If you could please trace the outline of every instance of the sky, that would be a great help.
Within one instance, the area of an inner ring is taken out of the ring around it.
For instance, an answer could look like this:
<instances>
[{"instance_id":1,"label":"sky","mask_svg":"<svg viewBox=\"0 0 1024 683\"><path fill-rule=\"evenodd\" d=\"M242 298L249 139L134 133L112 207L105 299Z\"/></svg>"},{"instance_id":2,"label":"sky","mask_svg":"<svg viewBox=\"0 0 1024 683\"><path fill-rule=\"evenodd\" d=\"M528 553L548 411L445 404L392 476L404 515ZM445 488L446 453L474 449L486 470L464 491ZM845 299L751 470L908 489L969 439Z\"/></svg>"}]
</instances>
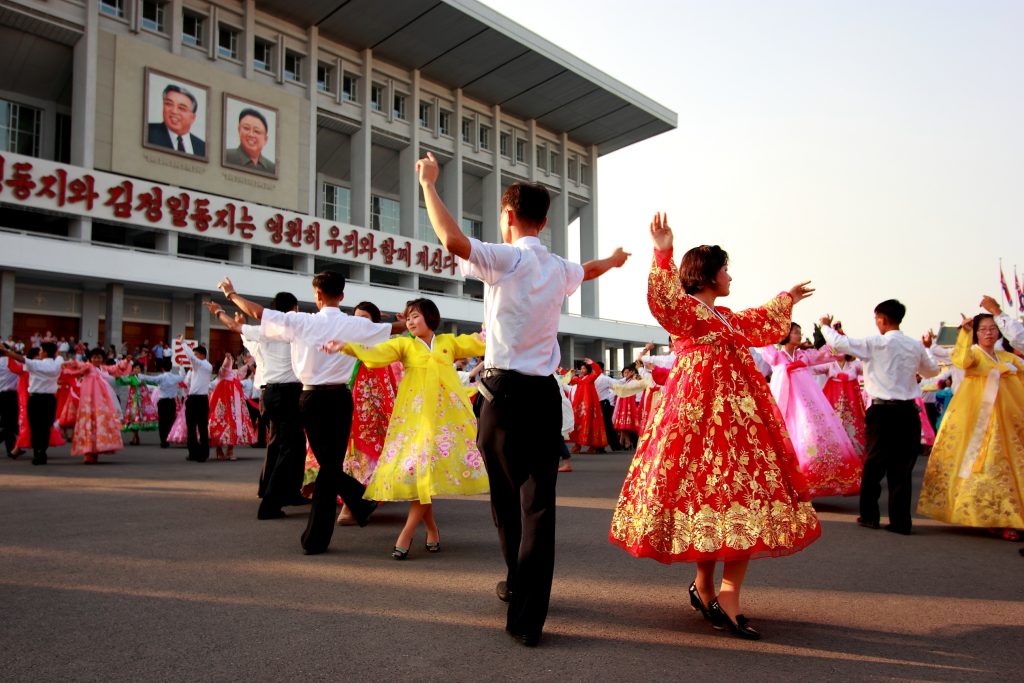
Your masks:
<instances>
[{"instance_id":1,"label":"sky","mask_svg":"<svg viewBox=\"0 0 1024 683\"><path fill-rule=\"evenodd\" d=\"M761 303L798 282L810 279L818 292L793 310L806 332L826 312L842 320L849 335L875 334L872 310L883 299L898 298L909 308L902 329L913 335L977 312L982 293L998 297L999 258L1012 285L1014 263L1024 268L1024 54L1024 2L989 0L749 0L608 2L604 0L483 0L485 4L678 114L678 129L602 157L598 163L599 247L602 256L620 245L634 254L627 266L601 278L599 303L602 318L655 324L646 307L646 276L652 252L647 228L656 210L666 212L674 232L677 258L692 245L719 244L729 252L732 294L717 303L737 310Z\"/></svg>"}]
</instances>

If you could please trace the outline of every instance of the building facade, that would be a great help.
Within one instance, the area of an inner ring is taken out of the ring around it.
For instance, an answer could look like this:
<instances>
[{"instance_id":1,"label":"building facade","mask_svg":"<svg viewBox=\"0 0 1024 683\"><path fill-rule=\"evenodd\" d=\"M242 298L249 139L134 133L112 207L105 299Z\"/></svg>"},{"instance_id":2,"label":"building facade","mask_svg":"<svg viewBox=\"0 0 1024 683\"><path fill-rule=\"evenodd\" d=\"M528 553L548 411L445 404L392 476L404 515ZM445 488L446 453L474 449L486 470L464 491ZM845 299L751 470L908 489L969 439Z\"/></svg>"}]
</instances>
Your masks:
<instances>
[{"instance_id":1,"label":"building facade","mask_svg":"<svg viewBox=\"0 0 1024 683\"><path fill-rule=\"evenodd\" d=\"M448 330L475 330L482 318L482 285L461 277L451 257L443 253L425 216L414 162L429 150L442 162L439 191L467 233L497 242L500 195L514 180L540 181L550 189L554 202L542 238L555 253L567 254L571 230L577 230L582 261L597 256L598 157L675 127L675 114L473 0L379 2L372 0L289 2L282 0L0 0L0 208L0 337L46 331L116 346L171 338L183 332L220 350L238 346L201 305L219 279L228 274L240 291L264 301L284 289L311 303L310 274L329 267L347 274L346 305L369 299L385 311L399 311L410 297L436 298ZM583 285L580 315L564 315L560 328L565 364L586 354L616 363L636 346L666 337L658 328L600 319L597 281Z\"/></svg>"}]
</instances>

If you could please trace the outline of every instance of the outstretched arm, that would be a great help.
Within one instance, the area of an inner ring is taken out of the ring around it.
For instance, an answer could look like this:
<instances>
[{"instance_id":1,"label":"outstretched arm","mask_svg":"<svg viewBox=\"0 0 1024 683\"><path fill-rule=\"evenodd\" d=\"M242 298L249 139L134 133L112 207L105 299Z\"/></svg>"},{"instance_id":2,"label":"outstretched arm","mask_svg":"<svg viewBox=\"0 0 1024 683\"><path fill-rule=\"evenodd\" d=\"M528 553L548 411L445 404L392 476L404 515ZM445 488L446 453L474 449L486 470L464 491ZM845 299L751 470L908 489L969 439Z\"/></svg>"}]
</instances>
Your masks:
<instances>
[{"instance_id":1,"label":"outstretched arm","mask_svg":"<svg viewBox=\"0 0 1024 683\"><path fill-rule=\"evenodd\" d=\"M428 152L425 158L419 160L416 167L424 197L425 204L432 228L446 251L462 259L468 259L471 251L471 245L469 239L463 232L442 201L436 189L436 181L439 175L439 165L433 154Z\"/></svg>"},{"instance_id":2,"label":"outstretched arm","mask_svg":"<svg viewBox=\"0 0 1024 683\"><path fill-rule=\"evenodd\" d=\"M250 317L259 320L262 318L264 307L259 304L246 299L237 293L229 277L225 277L218 283L217 287L223 292L225 297L229 302L233 303L244 313Z\"/></svg>"},{"instance_id":3,"label":"outstretched arm","mask_svg":"<svg viewBox=\"0 0 1024 683\"><path fill-rule=\"evenodd\" d=\"M619 247L614 250L611 256L605 258L588 261L582 264L584 275L583 280L585 281L594 279L601 276L609 270L624 265L628 258L631 254Z\"/></svg>"},{"instance_id":4,"label":"outstretched arm","mask_svg":"<svg viewBox=\"0 0 1024 683\"><path fill-rule=\"evenodd\" d=\"M226 328L235 333L241 333L242 322L228 315L220 305L212 301L206 301L206 305L212 314L217 317Z\"/></svg>"}]
</instances>

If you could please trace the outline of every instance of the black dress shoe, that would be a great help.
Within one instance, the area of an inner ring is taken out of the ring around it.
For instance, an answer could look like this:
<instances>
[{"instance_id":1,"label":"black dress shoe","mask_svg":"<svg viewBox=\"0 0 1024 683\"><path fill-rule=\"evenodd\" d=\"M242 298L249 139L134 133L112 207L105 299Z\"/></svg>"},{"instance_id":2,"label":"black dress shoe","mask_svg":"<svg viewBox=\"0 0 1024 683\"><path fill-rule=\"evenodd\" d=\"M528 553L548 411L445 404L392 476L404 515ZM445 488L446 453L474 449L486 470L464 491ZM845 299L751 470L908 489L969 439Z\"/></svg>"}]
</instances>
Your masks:
<instances>
[{"instance_id":1,"label":"black dress shoe","mask_svg":"<svg viewBox=\"0 0 1024 683\"><path fill-rule=\"evenodd\" d=\"M904 528L896 527L891 524L887 524L884 528L886 531L902 535L911 535L911 528Z\"/></svg>"},{"instance_id":2,"label":"black dress shoe","mask_svg":"<svg viewBox=\"0 0 1024 683\"><path fill-rule=\"evenodd\" d=\"M36 466L41 465L47 465L47 453L34 453L32 460L32 465Z\"/></svg>"},{"instance_id":3,"label":"black dress shoe","mask_svg":"<svg viewBox=\"0 0 1024 683\"><path fill-rule=\"evenodd\" d=\"M271 509L263 510L262 505L257 514L257 520L267 520L285 518L287 515L282 509Z\"/></svg>"},{"instance_id":4,"label":"black dress shoe","mask_svg":"<svg viewBox=\"0 0 1024 683\"><path fill-rule=\"evenodd\" d=\"M506 581L499 581L496 586L496 593L500 601L508 603L510 601L511 593L509 589Z\"/></svg>"},{"instance_id":5,"label":"black dress shoe","mask_svg":"<svg viewBox=\"0 0 1024 683\"><path fill-rule=\"evenodd\" d=\"M518 643L526 647L534 647L538 646L540 639L540 633L519 633L506 628L507 633Z\"/></svg>"},{"instance_id":6,"label":"black dress shoe","mask_svg":"<svg viewBox=\"0 0 1024 683\"><path fill-rule=\"evenodd\" d=\"M287 507L298 506L304 506L311 505L312 499L299 495L295 497L290 499L283 504L283 506L289 506Z\"/></svg>"},{"instance_id":7,"label":"black dress shoe","mask_svg":"<svg viewBox=\"0 0 1024 683\"><path fill-rule=\"evenodd\" d=\"M860 517L858 517L856 521L858 525L867 528L876 530L880 528L880 525L878 521L873 522L867 521Z\"/></svg>"},{"instance_id":8,"label":"black dress shoe","mask_svg":"<svg viewBox=\"0 0 1024 683\"><path fill-rule=\"evenodd\" d=\"M722 620L726 627L736 636L744 639L753 640L757 640L761 638L761 633L752 627L747 619L742 615L737 615L735 623L732 621L720 606L717 599L712 601L709 607L709 611L718 618Z\"/></svg>"},{"instance_id":9,"label":"black dress shoe","mask_svg":"<svg viewBox=\"0 0 1024 683\"><path fill-rule=\"evenodd\" d=\"M722 630L727 626L719 619L717 614L712 614L704 604L695 585L694 581L689 588L690 603L694 610L700 612L707 621L709 621L716 630Z\"/></svg>"}]
</instances>

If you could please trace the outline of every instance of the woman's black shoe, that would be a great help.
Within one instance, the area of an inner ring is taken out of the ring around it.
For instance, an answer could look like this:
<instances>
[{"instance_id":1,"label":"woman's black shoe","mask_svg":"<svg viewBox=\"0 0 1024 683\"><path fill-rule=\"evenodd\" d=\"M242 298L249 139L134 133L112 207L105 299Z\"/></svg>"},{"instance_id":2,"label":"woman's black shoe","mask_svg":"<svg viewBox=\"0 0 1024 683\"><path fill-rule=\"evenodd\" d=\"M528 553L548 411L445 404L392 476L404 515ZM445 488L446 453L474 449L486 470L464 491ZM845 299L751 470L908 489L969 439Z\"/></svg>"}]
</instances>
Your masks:
<instances>
[{"instance_id":1,"label":"woman's black shoe","mask_svg":"<svg viewBox=\"0 0 1024 683\"><path fill-rule=\"evenodd\" d=\"M736 622L732 621L720 606L717 599L711 602L708 609L710 613L721 619L723 624L736 636L744 639L753 640L757 640L761 638L761 633L749 625L749 621L742 615L737 615Z\"/></svg>"},{"instance_id":2,"label":"woman's black shoe","mask_svg":"<svg viewBox=\"0 0 1024 683\"><path fill-rule=\"evenodd\" d=\"M690 603L694 610L701 612L704 618L709 621L716 630L721 630L725 628L725 624L709 611L703 602L696 587L694 581L689 588Z\"/></svg>"}]
</instances>

